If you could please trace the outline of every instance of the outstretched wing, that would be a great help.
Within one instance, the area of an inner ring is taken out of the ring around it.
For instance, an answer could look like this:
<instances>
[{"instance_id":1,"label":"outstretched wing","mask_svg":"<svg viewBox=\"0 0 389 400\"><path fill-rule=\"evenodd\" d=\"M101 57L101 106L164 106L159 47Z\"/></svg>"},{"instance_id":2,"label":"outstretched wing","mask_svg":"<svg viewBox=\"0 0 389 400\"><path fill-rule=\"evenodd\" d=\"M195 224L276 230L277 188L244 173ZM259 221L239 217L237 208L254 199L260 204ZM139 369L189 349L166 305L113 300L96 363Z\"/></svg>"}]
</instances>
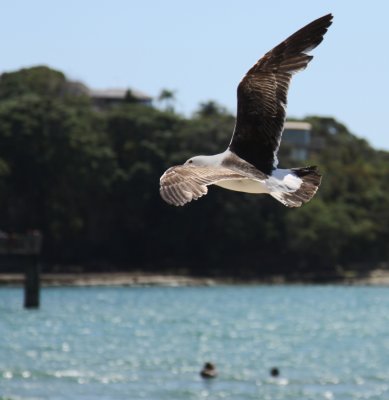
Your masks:
<instances>
[{"instance_id":1,"label":"outstretched wing","mask_svg":"<svg viewBox=\"0 0 389 400\"><path fill-rule=\"evenodd\" d=\"M169 168L162 176L160 179L160 193L162 198L169 204L177 206L182 206L191 201L196 200L208 192L207 186L222 180L241 179L246 177L229 169L221 167L200 167L186 164Z\"/></svg>"},{"instance_id":2,"label":"outstretched wing","mask_svg":"<svg viewBox=\"0 0 389 400\"><path fill-rule=\"evenodd\" d=\"M328 14L316 20L302 28L263 56L247 73L238 86L238 94L237 119L234 133L229 148L240 157L247 161L266 174L270 174L277 164L277 153L281 138L286 112L287 94L292 74L304 69L313 57L305 54L320 44L332 21L332 15Z\"/></svg>"}]
</instances>

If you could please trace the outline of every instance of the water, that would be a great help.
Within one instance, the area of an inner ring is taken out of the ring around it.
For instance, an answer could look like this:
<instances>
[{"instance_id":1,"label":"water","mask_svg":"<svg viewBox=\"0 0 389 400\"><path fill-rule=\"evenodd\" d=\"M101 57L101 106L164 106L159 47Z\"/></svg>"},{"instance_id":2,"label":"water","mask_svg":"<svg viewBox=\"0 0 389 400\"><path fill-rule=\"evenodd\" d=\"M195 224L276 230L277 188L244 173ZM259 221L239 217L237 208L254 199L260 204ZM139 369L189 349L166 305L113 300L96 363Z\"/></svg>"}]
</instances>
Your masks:
<instances>
[{"instance_id":1,"label":"water","mask_svg":"<svg viewBox=\"0 0 389 400\"><path fill-rule=\"evenodd\" d=\"M197 288L47 288L42 291L42 308L38 311L22 310L22 290L18 288L0 288L0 399L107 400L243 399L342 399L389 399L389 289L383 288L324 286L224 286ZM212 381L203 381L198 373L205 361L215 362L220 376ZM282 374L276 379L270 377L269 370L276 365Z\"/></svg>"}]
</instances>

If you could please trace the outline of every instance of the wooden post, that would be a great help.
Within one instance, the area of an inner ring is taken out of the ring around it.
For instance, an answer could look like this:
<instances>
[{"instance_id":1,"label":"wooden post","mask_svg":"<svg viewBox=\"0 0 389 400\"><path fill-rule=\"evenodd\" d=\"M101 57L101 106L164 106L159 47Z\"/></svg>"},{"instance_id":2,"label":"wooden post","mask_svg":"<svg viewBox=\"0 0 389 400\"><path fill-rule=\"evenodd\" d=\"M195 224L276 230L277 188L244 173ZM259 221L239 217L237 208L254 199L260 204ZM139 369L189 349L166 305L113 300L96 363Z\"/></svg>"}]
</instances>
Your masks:
<instances>
[{"instance_id":1,"label":"wooden post","mask_svg":"<svg viewBox=\"0 0 389 400\"><path fill-rule=\"evenodd\" d=\"M39 257L41 252L42 242L42 236L40 232L36 230L32 230L26 234L7 233L0 231L0 260L1 262L5 260L10 263L16 269L24 268L24 273L25 277L24 284L24 308L38 308L40 301L40 261Z\"/></svg>"},{"instance_id":2,"label":"wooden post","mask_svg":"<svg viewBox=\"0 0 389 400\"><path fill-rule=\"evenodd\" d=\"M38 255L33 255L25 256L25 272L24 295L24 308L39 308L40 302L40 267L38 257Z\"/></svg>"},{"instance_id":3,"label":"wooden post","mask_svg":"<svg viewBox=\"0 0 389 400\"><path fill-rule=\"evenodd\" d=\"M24 308L39 308L40 302L40 269L39 256L41 248L42 238L40 232L34 231L27 236L25 261L25 272L24 295Z\"/></svg>"}]
</instances>

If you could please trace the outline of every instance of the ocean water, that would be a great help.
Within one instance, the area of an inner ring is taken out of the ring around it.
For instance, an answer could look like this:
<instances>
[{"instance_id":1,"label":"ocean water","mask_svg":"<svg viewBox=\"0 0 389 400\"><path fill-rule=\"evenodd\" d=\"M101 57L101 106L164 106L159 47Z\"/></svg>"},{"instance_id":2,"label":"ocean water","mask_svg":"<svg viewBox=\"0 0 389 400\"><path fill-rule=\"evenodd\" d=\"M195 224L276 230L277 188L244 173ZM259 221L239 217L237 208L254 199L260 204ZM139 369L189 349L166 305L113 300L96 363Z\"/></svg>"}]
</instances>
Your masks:
<instances>
[{"instance_id":1,"label":"ocean water","mask_svg":"<svg viewBox=\"0 0 389 400\"><path fill-rule=\"evenodd\" d=\"M42 289L41 308L35 312L22 309L22 290L18 288L0 288L0 399L98 400L259 399L315 399L389 399L389 288L376 287L308 286L222 286L218 287L58 288ZM219 373L216 379L205 381L198 374L205 361L215 362ZM280 377L272 378L268 372L273 367L279 367Z\"/></svg>"}]
</instances>

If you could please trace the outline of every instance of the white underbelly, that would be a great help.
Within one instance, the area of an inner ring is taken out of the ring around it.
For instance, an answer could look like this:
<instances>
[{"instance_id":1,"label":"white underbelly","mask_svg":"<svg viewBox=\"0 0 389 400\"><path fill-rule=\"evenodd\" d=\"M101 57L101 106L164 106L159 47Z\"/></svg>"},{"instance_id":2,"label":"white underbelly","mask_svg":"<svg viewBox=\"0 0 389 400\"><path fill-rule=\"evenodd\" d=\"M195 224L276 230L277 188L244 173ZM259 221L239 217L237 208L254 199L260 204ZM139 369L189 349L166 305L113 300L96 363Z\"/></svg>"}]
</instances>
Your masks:
<instances>
[{"instance_id":1,"label":"white underbelly","mask_svg":"<svg viewBox=\"0 0 389 400\"><path fill-rule=\"evenodd\" d=\"M224 180L217 183L214 185L230 190L248 193L269 193L269 190L264 182L248 179L237 179L233 180Z\"/></svg>"}]
</instances>

